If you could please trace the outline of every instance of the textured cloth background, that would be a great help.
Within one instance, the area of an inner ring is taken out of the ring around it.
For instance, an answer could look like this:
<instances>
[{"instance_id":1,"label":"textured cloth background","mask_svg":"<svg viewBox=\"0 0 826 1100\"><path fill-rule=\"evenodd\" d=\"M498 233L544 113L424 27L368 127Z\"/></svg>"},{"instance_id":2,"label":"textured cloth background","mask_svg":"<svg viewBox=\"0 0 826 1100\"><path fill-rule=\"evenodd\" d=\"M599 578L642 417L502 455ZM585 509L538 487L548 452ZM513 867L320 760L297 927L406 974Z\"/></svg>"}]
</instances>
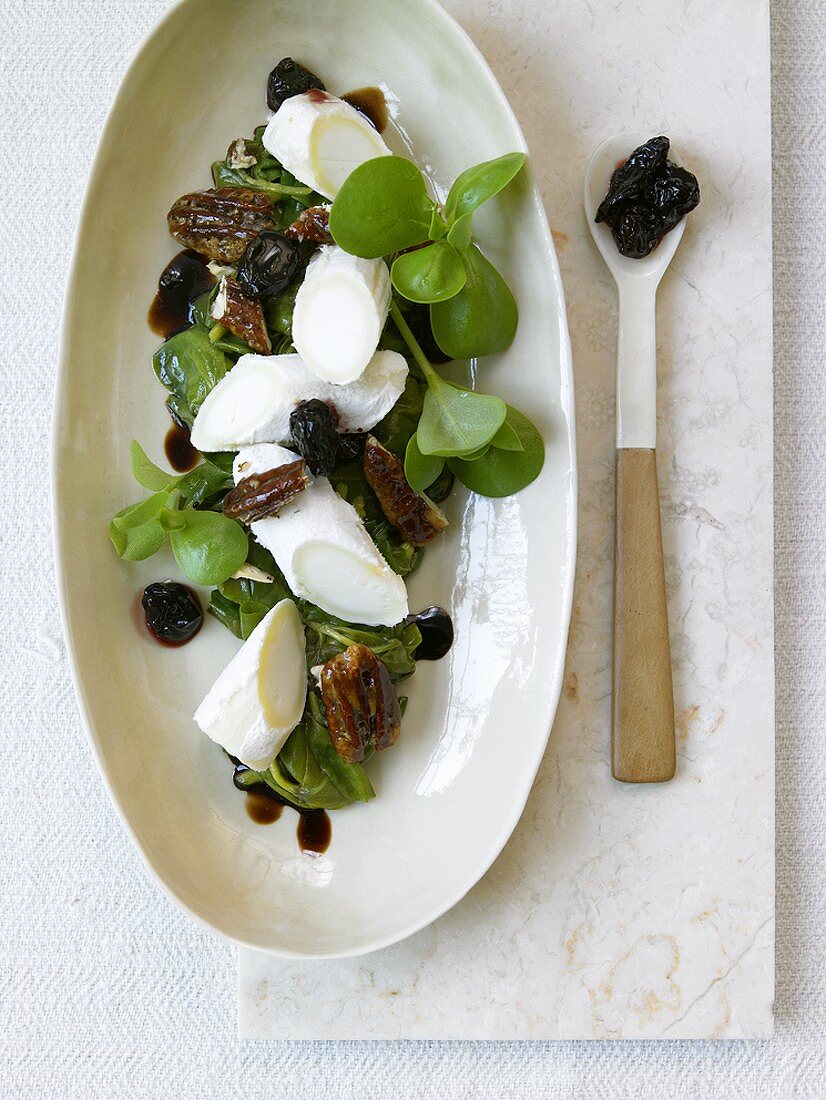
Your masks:
<instances>
[{"instance_id":1,"label":"textured cloth background","mask_svg":"<svg viewBox=\"0 0 826 1100\"><path fill-rule=\"evenodd\" d=\"M265 1096L501 1098L822 1097L826 1060L824 999L826 879L826 764L823 753L826 628L826 434L824 430L824 340L826 119L822 75L826 37L823 0L778 0L773 9L775 210L778 808L778 987L776 1039L770 1043L477 1043L251 1044L235 1040L235 959L233 950L194 927L149 882L104 793L79 722L66 666L53 587L48 501L48 444L63 283L85 179L103 120L126 64L169 0L3 0L0 4L0 238L4 252L0 285L0 479L3 485L0 718L3 776L0 797L0 1097L228 1097ZM498 0L460 5L478 27Z\"/></svg>"}]
</instances>

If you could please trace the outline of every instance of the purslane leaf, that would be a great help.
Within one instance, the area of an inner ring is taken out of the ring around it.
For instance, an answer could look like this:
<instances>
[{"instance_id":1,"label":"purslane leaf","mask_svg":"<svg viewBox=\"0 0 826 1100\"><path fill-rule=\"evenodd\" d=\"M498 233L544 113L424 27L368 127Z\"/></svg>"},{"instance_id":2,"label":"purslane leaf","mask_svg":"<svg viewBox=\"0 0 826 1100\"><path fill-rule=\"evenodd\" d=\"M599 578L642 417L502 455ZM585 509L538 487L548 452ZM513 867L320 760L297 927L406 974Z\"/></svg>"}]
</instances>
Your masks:
<instances>
[{"instance_id":1,"label":"purslane leaf","mask_svg":"<svg viewBox=\"0 0 826 1100\"><path fill-rule=\"evenodd\" d=\"M130 452L132 475L141 486L153 492L157 492L172 486L178 479L176 475L163 470L150 460L141 446L136 440L132 440Z\"/></svg>"},{"instance_id":2,"label":"purslane leaf","mask_svg":"<svg viewBox=\"0 0 826 1100\"><path fill-rule=\"evenodd\" d=\"M445 206L445 214L449 223L455 222L463 215L476 209L505 188L518 173L525 163L525 153L510 153L467 169L458 176L451 187Z\"/></svg>"},{"instance_id":3,"label":"purslane leaf","mask_svg":"<svg viewBox=\"0 0 826 1100\"><path fill-rule=\"evenodd\" d=\"M491 446L504 450L513 451L520 451L524 450L523 444L518 434L508 418L507 418L491 441Z\"/></svg>"},{"instance_id":4,"label":"purslane leaf","mask_svg":"<svg viewBox=\"0 0 826 1100\"><path fill-rule=\"evenodd\" d=\"M451 244L443 239L424 248L402 254L396 258L391 269L391 277L395 289L410 301L424 304L442 301L455 295L461 290L467 279L467 274L461 258Z\"/></svg>"},{"instance_id":5,"label":"purslane leaf","mask_svg":"<svg viewBox=\"0 0 826 1100\"><path fill-rule=\"evenodd\" d=\"M404 464L405 476L411 487L417 492L422 492L439 478L445 465L445 460L442 456L430 455L424 455L419 449L415 433L411 438L406 449Z\"/></svg>"},{"instance_id":6,"label":"purslane leaf","mask_svg":"<svg viewBox=\"0 0 826 1100\"><path fill-rule=\"evenodd\" d=\"M422 415L417 430L417 446L424 455L459 456L470 453L489 443L505 419L507 408L501 398L472 391L434 375L425 396Z\"/></svg>"},{"instance_id":7,"label":"purslane leaf","mask_svg":"<svg viewBox=\"0 0 826 1100\"><path fill-rule=\"evenodd\" d=\"M181 513L186 519L186 527L170 532L170 540L175 558L179 566L194 583L205 585L218 585L225 581L245 563L247 556L248 542L246 533L239 524L219 513L189 509Z\"/></svg>"},{"instance_id":8,"label":"purslane leaf","mask_svg":"<svg viewBox=\"0 0 826 1100\"><path fill-rule=\"evenodd\" d=\"M476 245L472 245L462 255L467 273L467 282L455 297L431 304L431 322L436 341L445 354L457 359L483 356L502 350L512 341L518 322L518 312L515 300L506 282L495 268L482 254Z\"/></svg>"},{"instance_id":9,"label":"purslane leaf","mask_svg":"<svg viewBox=\"0 0 826 1100\"><path fill-rule=\"evenodd\" d=\"M436 205L428 196L421 172L413 163L401 157L386 156L365 162L350 174L337 194L331 210L329 223L330 231L337 244L351 254L366 258L378 258L428 241L432 216Z\"/></svg>"},{"instance_id":10,"label":"purslane leaf","mask_svg":"<svg viewBox=\"0 0 826 1100\"><path fill-rule=\"evenodd\" d=\"M450 244L460 252L465 252L470 245L472 237L472 212L469 211L457 219L451 226L447 234L447 239Z\"/></svg>"},{"instance_id":11,"label":"purslane leaf","mask_svg":"<svg viewBox=\"0 0 826 1100\"><path fill-rule=\"evenodd\" d=\"M448 459L448 466L458 479L471 490L485 496L497 498L506 497L518 492L532 482L541 471L544 461L544 444L536 427L517 409L507 406L507 422L518 437L522 447L519 451L491 447L485 455L475 461L454 458Z\"/></svg>"}]
</instances>

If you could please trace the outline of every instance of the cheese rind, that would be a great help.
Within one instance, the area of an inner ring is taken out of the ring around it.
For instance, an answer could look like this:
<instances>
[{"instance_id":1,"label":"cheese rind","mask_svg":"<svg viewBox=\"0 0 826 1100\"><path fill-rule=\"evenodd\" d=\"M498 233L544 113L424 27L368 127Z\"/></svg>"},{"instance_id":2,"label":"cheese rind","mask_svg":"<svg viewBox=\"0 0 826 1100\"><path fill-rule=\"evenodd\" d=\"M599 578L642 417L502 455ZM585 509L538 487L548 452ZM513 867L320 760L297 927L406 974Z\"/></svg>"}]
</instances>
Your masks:
<instances>
[{"instance_id":1,"label":"cheese rind","mask_svg":"<svg viewBox=\"0 0 826 1100\"><path fill-rule=\"evenodd\" d=\"M304 629L295 603L287 598L281 601L266 615L220 675L194 715L194 719L201 729L229 753L256 770L263 770L270 765L301 718L306 701L307 681Z\"/></svg>"},{"instance_id":2,"label":"cheese rind","mask_svg":"<svg viewBox=\"0 0 826 1100\"><path fill-rule=\"evenodd\" d=\"M391 151L369 121L348 103L328 93L309 92L286 99L268 124L263 136L263 145L296 178L329 199L333 199L349 174L362 163L377 157L392 155Z\"/></svg>"},{"instance_id":3,"label":"cheese rind","mask_svg":"<svg viewBox=\"0 0 826 1100\"><path fill-rule=\"evenodd\" d=\"M309 601L328 613L349 622L373 626L392 626L402 621L408 614L407 590L403 580L389 566L370 537L355 509L337 494L326 477L318 477L295 499L273 516L254 522L250 527L256 540L272 554L293 593ZM268 443L242 449L236 457L233 471L236 483L243 478L295 461L298 456L285 448Z\"/></svg>"},{"instance_id":4,"label":"cheese rind","mask_svg":"<svg viewBox=\"0 0 826 1100\"><path fill-rule=\"evenodd\" d=\"M375 352L388 315L392 294L389 272L384 259L365 259L351 255L334 244L319 249L310 262L295 301L292 336L296 348L306 365L323 380L338 385L353 383L365 371Z\"/></svg>"},{"instance_id":5,"label":"cheese rind","mask_svg":"<svg viewBox=\"0 0 826 1100\"><path fill-rule=\"evenodd\" d=\"M338 415L338 429L343 432L366 431L376 425L396 403L404 390L408 374L407 362L397 351L379 351L374 355L363 374L354 382L344 386L333 385L321 379L295 354L276 356L244 355L206 397L194 421L191 436L192 445L202 451L226 451L257 443L287 441L290 437L289 418L296 406L304 400L319 399L331 404Z\"/></svg>"}]
</instances>

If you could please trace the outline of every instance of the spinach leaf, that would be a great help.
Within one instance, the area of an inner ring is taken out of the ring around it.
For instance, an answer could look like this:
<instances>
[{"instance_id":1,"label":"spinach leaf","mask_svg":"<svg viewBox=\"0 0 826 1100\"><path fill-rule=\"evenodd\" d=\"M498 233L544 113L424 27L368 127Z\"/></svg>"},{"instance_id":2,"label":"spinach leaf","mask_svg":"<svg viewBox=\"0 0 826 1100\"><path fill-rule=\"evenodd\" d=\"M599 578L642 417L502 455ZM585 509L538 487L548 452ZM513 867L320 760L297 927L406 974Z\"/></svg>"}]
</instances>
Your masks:
<instances>
[{"instance_id":1,"label":"spinach leaf","mask_svg":"<svg viewBox=\"0 0 826 1100\"><path fill-rule=\"evenodd\" d=\"M215 188L249 188L262 191L277 201L286 196L297 198L306 198L312 194L312 188L302 185L293 185L267 180L262 174L256 175L245 169L229 167L224 161L214 162L212 169L212 174Z\"/></svg>"},{"instance_id":2,"label":"spinach leaf","mask_svg":"<svg viewBox=\"0 0 826 1100\"><path fill-rule=\"evenodd\" d=\"M372 650L386 665L394 683L412 674L415 669L414 653L421 640L420 631L415 624L400 624L394 627L379 627L355 626L333 617L311 605L305 605L302 611L305 623L308 667L323 664L354 644L363 644Z\"/></svg>"},{"instance_id":3,"label":"spinach leaf","mask_svg":"<svg viewBox=\"0 0 826 1100\"><path fill-rule=\"evenodd\" d=\"M205 326L197 324L169 338L156 352L153 359L153 366L158 379L171 393L175 399L175 411L190 428L196 415L207 395L224 376L230 368L230 363L225 354L210 341L209 332Z\"/></svg>"},{"instance_id":4,"label":"spinach leaf","mask_svg":"<svg viewBox=\"0 0 826 1100\"><path fill-rule=\"evenodd\" d=\"M318 766L326 777L349 802L366 802L375 797L375 792L362 765L357 763L349 763L343 760L336 751L331 742L321 700L316 691L310 691L308 698L308 703L304 718L304 731L308 749L313 755Z\"/></svg>"},{"instance_id":5,"label":"spinach leaf","mask_svg":"<svg viewBox=\"0 0 826 1100\"><path fill-rule=\"evenodd\" d=\"M409 441L415 432L422 412L423 400L422 387L416 379L409 375L406 381L405 389L399 399L389 413L372 429L372 433L384 446L398 457L403 458Z\"/></svg>"}]
</instances>

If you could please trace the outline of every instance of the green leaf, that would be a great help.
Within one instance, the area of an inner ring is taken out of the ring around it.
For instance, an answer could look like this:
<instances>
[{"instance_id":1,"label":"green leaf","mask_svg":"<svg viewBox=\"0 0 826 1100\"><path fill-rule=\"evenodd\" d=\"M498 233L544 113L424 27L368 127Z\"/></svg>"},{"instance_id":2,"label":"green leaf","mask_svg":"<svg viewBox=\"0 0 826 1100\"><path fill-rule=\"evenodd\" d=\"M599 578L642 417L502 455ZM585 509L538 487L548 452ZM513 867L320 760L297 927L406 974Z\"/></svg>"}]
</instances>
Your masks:
<instances>
[{"instance_id":1,"label":"green leaf","mask_svg":"<svg viewBox=\"0 0 826 1100\"><path fill-rule=\"evenodd\" d=\"M135 525L121 531L110 526L110 537L121 558L132 561L139 561L147 559L160 550L166 538L166 532L158 518L152 518L139 525Z\"/></svg>"},{"instance_id":2,"label":"green leaf","mask_svg":"<svg viewBox=\"0 0 826 1100\"><path fill-rule=\"evenodd\" d=\"M277 201L286 196L300 198L309 196L312 192L311 188L303 185L295 186L274 182L253 174L247 170L230 168L225 162L215 162L212 167L212 174L215 188L235 187L240 188L250 188L262 191Z\"/></svg>"},{"instance_id":3,"label":"green leaf","mask_svg":"<svg viewBox=\"0 0 826 1100\"><path fill-rule=\"evenodd\" d=\"M455 222L465 214L475 210L506 187L522 168L526 159L524 153L510 153L467 169L458 176L451 187L445 206L445 214L449 223Z\"/></svg>"},{"instance_id":4,"label":"green leaf","mask_svg":"<svg viewBox=\"0 0 826 1100\"><path fill-rule=\"evenodd\" d=\"M397 257L392 266L391 277L395 289L410 301L422 303L440 302L457 294L467 281L467 274L461 258L451 244L443 239L424 248L405 253Z\"/></svg>"},{"instance_id":5,"label":"green leaf","mask_svg":"<svg viewBox=\"0 0 826 1100\"><path fill-rule=\"evenodd\" d=\"M507 418L491 441L491 446L504 450L513 451L520 451L524 450L523 444L518 434L508 418Z\"/></svg>"},{"instance_id":6,"label":"green leaf","mask_svg":"<svg viewBox=\"0 0 826 1100\"><path fill-rule=\"evenodd\" d=\"M169 338L156 352L153 359L153 366L158 379L173 395L176 401L175 408L178 413L190 427L196 414L207 395L226 374L231 365L226 355L210 341L208 328L197 324Z\"/></svg>"},{"instance_id":7,"label":"green leaf","mask_svg":"<svg viewBox=\"0 0 826 1100\"><path fill-rule=\"evenodd\" d=\"M445 465L445 461L443 457L432 455L424 455L419 449L415 433L409 441L406 451L404 464L405 474L408 482L416 492L422 492L439 478Z\"/></svg>"},{"instance_id":8,"label":"green leaf","mask_svg":"<svg viewBox=\"0 0 826 1100\"><path fill-rule=\"evenodd\" d=\"M163 470L151 461L137 441L133 439L130 450L132 475L139 484L145 488L155 492L169 488L178 480L176 475Z\"/></svg>"},{"instance_id":9,"label":"green leaf","mask_svg":"<svg viewBox=\"0 0 826 1100\"><path fill-rule=\"evenodd\" d=\"M507 422L512 427L522 446L520 451L504 450L493 447L481 458L473 462L460 459L448 459L448 465L458 479L471 490L484 496L500 498L512 495L531 483L538 475L544 463L544 445L538 430L521 412L509 406L507 413Z\"/></svg>"},{"instance_id":10,"label":"green leaf","mask_svg":"<svg viewBox=\"0 0 826 1100\"><path fill-rule=\"evenodd\" d=\"M207 585L221 584L242 566L246 560L248 546L247 535L239 524L220 513L188 509L182 513L186 519L186 527L171 532L170 539L176 561L185 574L196 584Z\"/></svg>"},{"instance_id":11,"label":"green leaf","mask_svg":"<svg viewBox=\"0 0 826 1100\"><path fill-rule=\"evenodd\" d=\"M468 211L456 220L450 228L447 235L447 240L457 251L462 252L466 251L470 245L472 236L472 212Z\"/></svg>"},{"instance_id":12,"label":"green leaf","mask_svg":"<svg viewBox=\"0 0 826 1100\"><path fill-rule=\"evenodd\" d=\"M476 245L472 245L462 256L467 270L467 280L463 288L452 298L431 305L431 320L434 334L438 344L446 354L453 358L467 358L480 357L503 349L512 341L518 322L518 311L512 292L500 274L482 254Z\"/></svg>"},{"instance_id":13,"label":"green leaf","mask_svg":"<svg viewBox=\"0 0 826 1100\"><path fill-rule=\"evenodd\" d=\"M311 692L308 701L308 712L306 716L305 729L308 746L321 770L330 782L351 802L366 802L375 797L375 792L364 769L360 764L348 763L339 756L332 744L323 714L320 700L315 692Z\"/></svg>"},{"instance_id":14,"label":"green leaf","mask_svg":"<svg viewBox=\"0 0 826 1100\"><path fill-rule=\"evenodd\" d=\"M423 400L422 387L413 376L408 376L403 393L391 411L373 428L372 433L382 444L399 458L403 458L409 440L415 431L422 412Z\"/></svg>"},{"instance_id":15,"label":"green leaf","mask_svg":"<svg viewBox=\"0 0 826 1100\"><path fill-rule=\"evenodd\" d=\"M447 381L434 374L424 399L423 410L417 431L417 446L424 455L458 456L472 452L489 443L505 419L506 403L499 397L477 393Z\"/></svg>"},{"instance_id":16,"label":"green leaf","mask_svg":"<svg viewBox=\"0 0 826 1100\"><path fill-rule=\"evenodd\" d=\"M159 520L160 515L167 503L170 494L165 490L157 493L136 504L123 509L114 516L109 527L109 536L118 555L128 560L143 560L159 550L166 536Z\"/></svg>"},{"instance_id":17,"label":"green leaf","mask_svg":"<svg viewBox=\"0 0 826 1100\"><path fill-rule=\"evenodd\" d=\"M206 460L178 479L176 487L181 497L181 508L188 508L195 505L215 504L217 498L227 492L234 484L231 469L231 461L228 469L210 460ZM230 453L229 458L235 457Z\"/></svg>"},{"instance_id":18,"label":"green leaf","mask_svg":"<svg viewBox=\"0 0 826 1100\"><path fill-rule=\"evenodd\" d=\"M436 204L429 198L421 172L413 163L401 157L385 156L367 161L356 168L347 178L335 198L330 215L330 230L337 244L351 254L366 258L378 258L428 241L432 214Z\"/></svg>"},{"instance_id":19,"label":"green leaf","mask_svg":"<svg viewBox=\"0 0 826 1100\"><path fill-rule=\"evenodd\" d=\"M433 241L437 241L444 237L447 230L447 227L442 218L438 207L433 208L428 234L428 238Z\"/></svg>"}]
</instances>

